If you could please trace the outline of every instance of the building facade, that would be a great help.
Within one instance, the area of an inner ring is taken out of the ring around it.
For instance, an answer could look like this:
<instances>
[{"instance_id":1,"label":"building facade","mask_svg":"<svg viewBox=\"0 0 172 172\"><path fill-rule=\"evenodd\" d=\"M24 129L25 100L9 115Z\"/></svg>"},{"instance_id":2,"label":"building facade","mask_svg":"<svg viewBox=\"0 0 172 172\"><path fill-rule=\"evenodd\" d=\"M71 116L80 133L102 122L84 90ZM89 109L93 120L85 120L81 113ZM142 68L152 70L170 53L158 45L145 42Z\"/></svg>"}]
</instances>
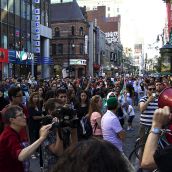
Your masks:
<instances>
[{"instance_id":1,"label":"building facade","mask_svg":"<svg viewBox=\"0 0 172 172\"><path fill-rule=\"evenodd\" d=\"M64 77L74 77L76 78L87 75L88 68L87 63L88 65L88 24L81 10L76 1L65 3L61 1L60 3L52 4L51 5L51 11L53 15L51 15L51 25L53 36L51 43L51 53L54 60L54 74L57 75L61 75Z\"/></svg>"},{"instance_id":2,"label":"building facade","mask_svg":"<svg viewBox=\"0 0 172 172\"><path fill-rule=\"evenodd\" d=\"M48 0L1 0L0 3L0 47L0 53L1 57L0 62L0 77L16 77L27 76L29 72L36 76L37 74L37 65L44 66L46 63L50 65L49 54L48 56L49 49L45 49L49 44L45 45L44 40L48 41L51 37L51 30L49 27L49 9L50 1ZM48 32L42 34L43 27ZM48 60L46 61L46 57Z\"/></svg>"}]
</instances>

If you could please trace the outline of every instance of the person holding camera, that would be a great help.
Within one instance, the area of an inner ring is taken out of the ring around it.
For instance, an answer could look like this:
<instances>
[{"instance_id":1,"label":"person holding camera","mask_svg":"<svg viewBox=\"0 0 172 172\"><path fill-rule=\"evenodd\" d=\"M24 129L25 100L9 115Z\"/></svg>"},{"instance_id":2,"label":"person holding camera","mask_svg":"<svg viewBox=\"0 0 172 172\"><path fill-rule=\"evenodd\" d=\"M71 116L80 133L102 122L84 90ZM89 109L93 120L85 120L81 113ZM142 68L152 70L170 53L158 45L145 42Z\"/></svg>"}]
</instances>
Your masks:
<instances>
[{"instance_id":1,"label":"person holding camera","mask_svg":"<svg viewBox=\"0 0 172 172\"><path fill-rule=\"evenodd\" d=\"M172 145L169 145L167 146L163 149L159 149L158 146L158 142L160 137L162 133L162 127L167 125L170 123L171 123L172 118L172 114L170 112L170 108L166 106L163 108L161 108L157 109L154 113L153 120L150 132L147 139L142 159L141 165L144 169L148 169L152 170L158 168L159 171L162 172L171 172L172 170L171 158L172 156Z\"/></svg>"},{"instance_id":2,"label":"person holding camera","mask_svg":"<svg viewBox=\"0 0 172 172\"><path fill-rule=\"evenodd\" d=\"M29 163L28 158L32 155L45 139L47 136L52 125L48 125L44 126L41 128L39 133L40 135L38 139L30 145L25 144L22 140L20 136L20 132L22 128L26 127L27 123L26 122L26 117L24 113L23 114L23 110L20 106L14 105L9 105L6 109L4 113L3 119L7 125L3 131L0 136L0 171L5 172L10 172L15 171L20 172L29 171Z\"/></svg>"},{"instance_id":3,"label":"person holding camera","mask_svg":"<svg viewBox=\"0 0 172 172\"><path fill-rule=\"evenodd\" d=\"M54 165L57 161L60 154L61 155L62 154L65 147L64 145L65 143L65 134L64 132L67 127L70 131L68 139L69 139L69 145L75 144L77 141L77 132L76 128L71 128L70 126L66 127L64 126L62 121L64 120L62 116L65 115L60 112L60 108L61 110L63 106L63 102L61 102L61 100L53 98L50 98L45 104L45 109L48 114L48 117L46 122L44 119L44 122L53 123L53 126L51 131L45 140L42 145L43 165L44 172L47 172L51 170Z\"/></svg>"}]
</instances>

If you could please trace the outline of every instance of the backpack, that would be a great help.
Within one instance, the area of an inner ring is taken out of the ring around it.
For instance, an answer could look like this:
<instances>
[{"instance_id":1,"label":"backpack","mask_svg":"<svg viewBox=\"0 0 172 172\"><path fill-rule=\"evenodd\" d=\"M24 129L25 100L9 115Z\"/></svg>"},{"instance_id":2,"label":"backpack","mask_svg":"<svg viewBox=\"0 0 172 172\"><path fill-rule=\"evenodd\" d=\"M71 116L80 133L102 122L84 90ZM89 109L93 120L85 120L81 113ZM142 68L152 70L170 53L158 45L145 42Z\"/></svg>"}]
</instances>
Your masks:
<instances>
[{"instance_id":1,"label":"backpack","mask_svg":"<svg viewBox=\"0 0 172 172\"><path fill-rule=\"evenodd\" d=\"M93 134L92 127L89 119L88 116L83 116L80 121L81 126L82 130L82 136L87 139L91 137Z\"/></svg>"}]
</instances>

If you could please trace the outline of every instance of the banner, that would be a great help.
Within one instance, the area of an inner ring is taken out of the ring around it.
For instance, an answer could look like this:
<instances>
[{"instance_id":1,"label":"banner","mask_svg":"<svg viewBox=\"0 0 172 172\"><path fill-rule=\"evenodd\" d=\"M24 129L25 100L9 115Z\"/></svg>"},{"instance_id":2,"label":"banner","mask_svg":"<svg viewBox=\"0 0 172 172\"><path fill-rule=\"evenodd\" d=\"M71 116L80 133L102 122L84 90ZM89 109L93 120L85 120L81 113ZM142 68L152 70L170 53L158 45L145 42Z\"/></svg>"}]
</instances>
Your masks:
<instances>
[{"instance_id":1,"label":"banner","mask_svg":"<svg viewBox=\"0 0 172 172\"><path fill-rule=\"evenodd\" d=\"M8 50L6 49L0 48L0 62L7 63L8 63Z\"/></svg>"}]
</instances>

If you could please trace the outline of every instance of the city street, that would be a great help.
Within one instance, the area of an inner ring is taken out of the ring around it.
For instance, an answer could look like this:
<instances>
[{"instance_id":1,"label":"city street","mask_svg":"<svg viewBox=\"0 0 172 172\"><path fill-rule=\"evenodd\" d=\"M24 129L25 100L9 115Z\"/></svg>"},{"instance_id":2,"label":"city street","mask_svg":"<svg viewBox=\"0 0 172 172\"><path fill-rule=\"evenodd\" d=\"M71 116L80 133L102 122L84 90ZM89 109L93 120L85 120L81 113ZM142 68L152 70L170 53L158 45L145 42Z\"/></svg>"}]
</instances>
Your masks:
<instances>
[{"instance_id":1,"label":"city street","mask_svg":"<svg viewBox=\"0 0 172 172\"><path fill-rule=\"evenodd\" d=\"M134 131L126 131L126 139L124 145L124 152L126 155L128 157L132 151L134 147L135 141L136 140L138 136L139 122L140 115L138 109L135 110L136 115L133 121L133 123ZM39 167L39 160L37 159L31 159L31 172L41 172L40 168ZM126 129L126 125L125 124L124 129ZM127 124L127 122L124 123Z\"/></svg>"}]
</instances>

